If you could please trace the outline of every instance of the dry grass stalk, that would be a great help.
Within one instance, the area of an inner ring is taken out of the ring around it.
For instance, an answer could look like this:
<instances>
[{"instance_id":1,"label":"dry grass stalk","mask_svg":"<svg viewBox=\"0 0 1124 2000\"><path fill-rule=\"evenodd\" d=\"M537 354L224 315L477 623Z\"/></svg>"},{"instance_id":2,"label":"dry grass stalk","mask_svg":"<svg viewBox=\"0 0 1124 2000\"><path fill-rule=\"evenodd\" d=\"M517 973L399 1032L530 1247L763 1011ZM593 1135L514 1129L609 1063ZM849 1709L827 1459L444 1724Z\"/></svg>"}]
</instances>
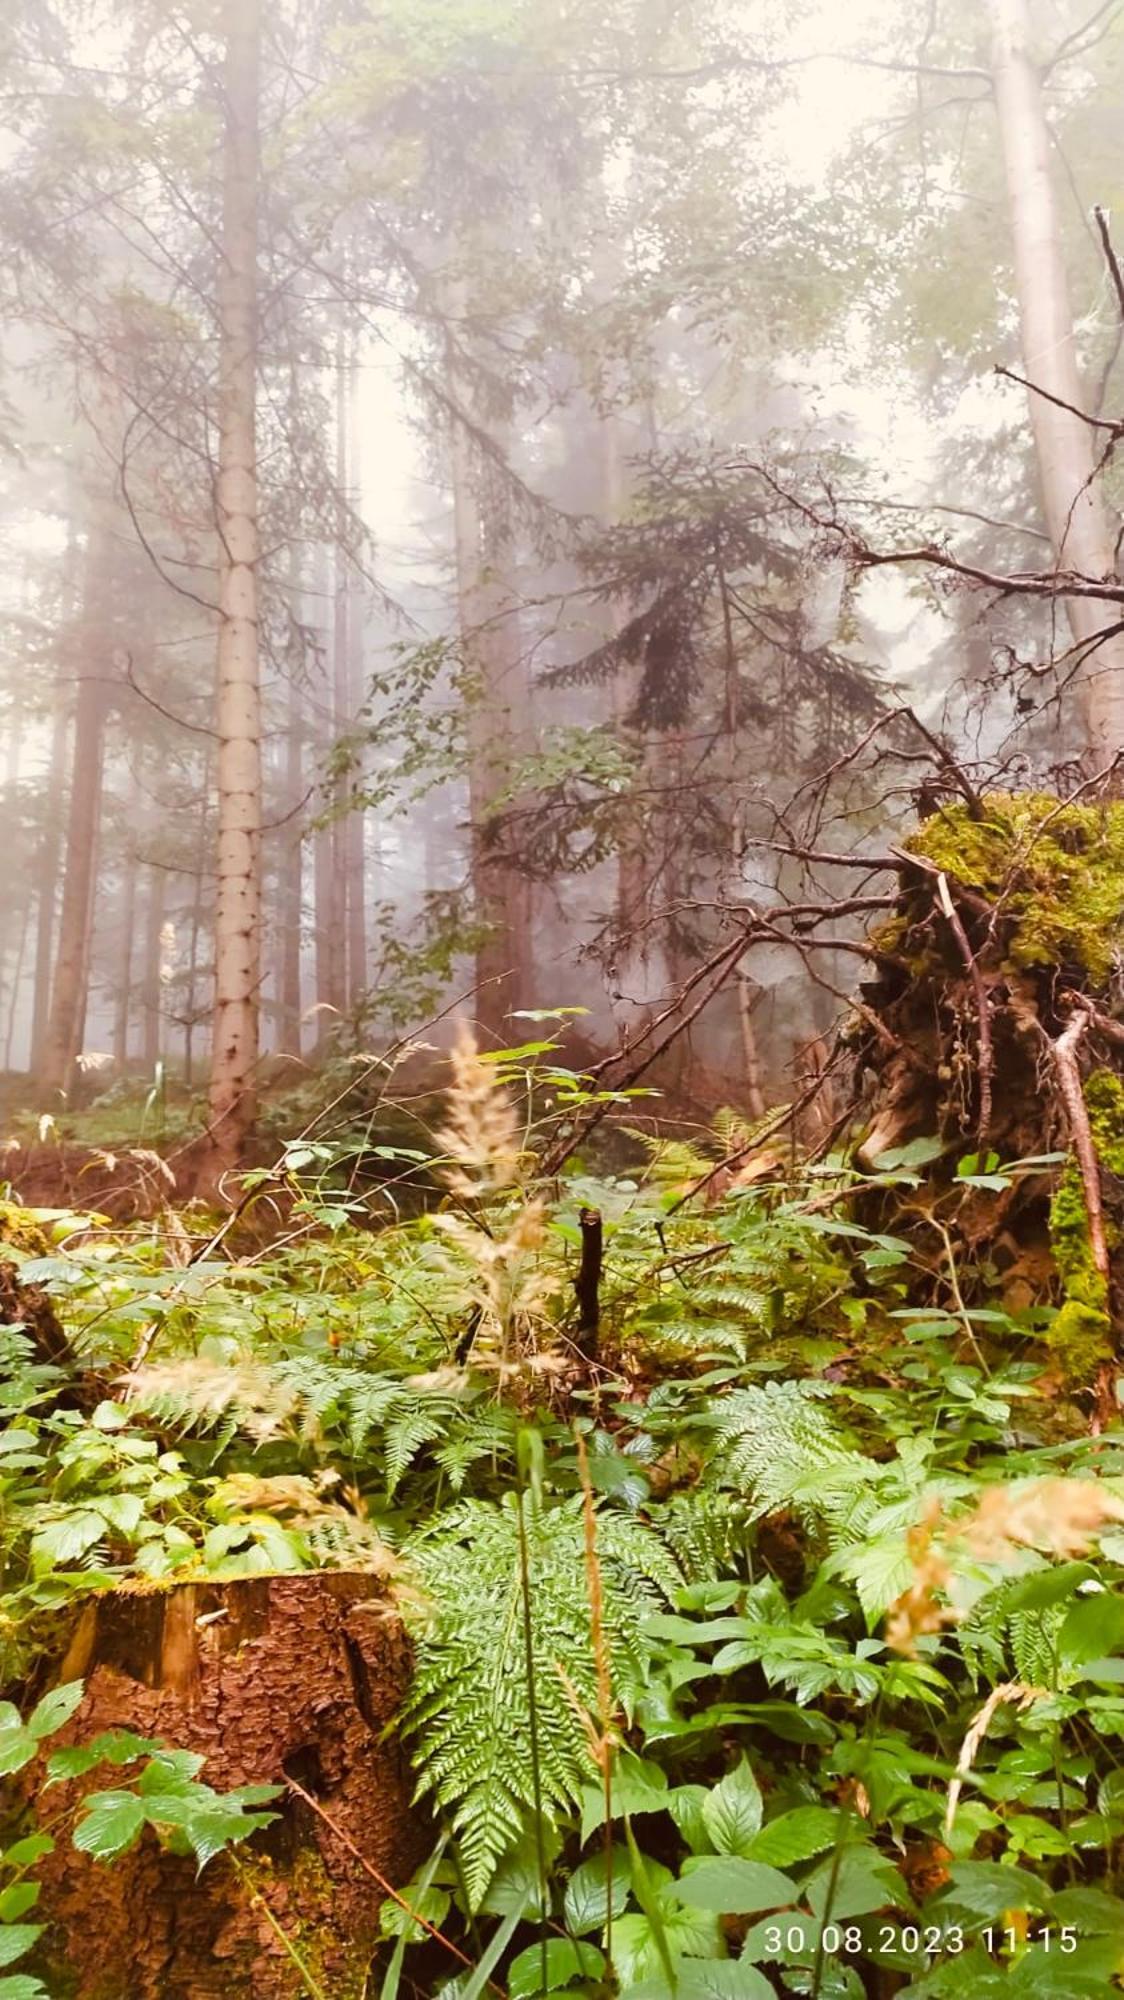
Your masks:
<instances>
[{"instance_id":1,"label":"dry grass stalk","mask_svg":"<svg viewBox=\"0 0 1124 2000\"><path fill-rule=\"evenodd\" d=\"M1006 1567L1028 1548L1066 1560L1087 1553L1104 1527L1124 1521L1124 1502L1102 1482L1094 1479L1054 1478L990 1488L983 1493L970 1513L950 1522L937 1502L910 1534L908 1543L915 1581L888 1610L885 1632L886 1644L908 1658L916 1655L918 1638L958 1622L961 1612L949 1601L957 1576L957 1556L967 1556L972 1562Z\"/></svg>"},{"instance_id":2,"label":"dry grass stalk","mask_svg":"<svg viewBox=\"0 0 1124 2000\"><path fill-rule=\"evenodd\" d=\"M1049 1691L1016 1681L998 1684L973 1719L962 1745L954 1777L950 1783L943 1830L947 1839L951 1834L964 1783L971 1773L978 1752L998 1708L1005 1703L1012 1703L1023 1711L1040 1699L1047 1698Z\"/></svg>"}]
</instances>

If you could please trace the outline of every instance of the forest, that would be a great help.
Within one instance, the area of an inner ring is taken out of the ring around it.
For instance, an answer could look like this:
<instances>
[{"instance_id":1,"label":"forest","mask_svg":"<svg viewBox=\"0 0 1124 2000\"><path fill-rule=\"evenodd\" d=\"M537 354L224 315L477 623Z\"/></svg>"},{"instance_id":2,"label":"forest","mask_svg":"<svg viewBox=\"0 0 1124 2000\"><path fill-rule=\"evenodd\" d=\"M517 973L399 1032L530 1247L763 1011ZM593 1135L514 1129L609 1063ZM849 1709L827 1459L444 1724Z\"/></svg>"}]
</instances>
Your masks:
<instances>
[{"instance_id":1,"label":"forest","mask_svg":"<svg viewBox=\"0 0 1124 2000\"><path fill-rule=\"evenodd\" d=\"M0 2000L1102 2000L1124 1989L1124 75L1123 0L199 0L8 0L0 18L0 1018Z\"/></svg>"}]
</instances>

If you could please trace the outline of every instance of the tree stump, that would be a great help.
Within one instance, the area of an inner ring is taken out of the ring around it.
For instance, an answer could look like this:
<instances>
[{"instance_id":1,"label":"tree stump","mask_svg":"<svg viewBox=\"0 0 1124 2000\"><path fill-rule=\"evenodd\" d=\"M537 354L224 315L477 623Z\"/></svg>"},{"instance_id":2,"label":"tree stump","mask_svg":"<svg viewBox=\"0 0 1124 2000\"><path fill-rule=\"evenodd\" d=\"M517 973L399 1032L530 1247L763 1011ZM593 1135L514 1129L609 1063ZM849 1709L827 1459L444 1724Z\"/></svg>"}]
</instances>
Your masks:
<instances>
[{"instance_id":1,"label":"tree stump","mask_svg":"<svg viewBox=\"0 0 1124 2000\"><path fill-rule=\"evenodd\" d=\"M200 1778L220 1791L244 1784L296 1782L332 1824L292 1791L275 1802L280 1818L238 1849L238 1865L221 1855L198 1876L194 1859L170 1855L148 1831L137 1848L108 1865L93 1861L63 1838L42 1868L48 1951L59 1990L80 2000L302 2000L308 1989L277 1931L288 1937L330 2000L351 2000L362 1991L383 1901L378 1876L396 1884L408 1879L424 1848L424 1828L411 1810L409 1767L396 1744L381 1737L406 1687L409 1644L370 1574L323 1572L113 1592L85 1609L60 1678L85 1678L86 1696L65 1732L51 1743L84 1742L106 1729L124 1728L206 1756ZM44 1823L98 1784L120 1785L124 1774L103 1767L86 1780L49 1791L41 1802Z\"/></svg>"}]
</instances>

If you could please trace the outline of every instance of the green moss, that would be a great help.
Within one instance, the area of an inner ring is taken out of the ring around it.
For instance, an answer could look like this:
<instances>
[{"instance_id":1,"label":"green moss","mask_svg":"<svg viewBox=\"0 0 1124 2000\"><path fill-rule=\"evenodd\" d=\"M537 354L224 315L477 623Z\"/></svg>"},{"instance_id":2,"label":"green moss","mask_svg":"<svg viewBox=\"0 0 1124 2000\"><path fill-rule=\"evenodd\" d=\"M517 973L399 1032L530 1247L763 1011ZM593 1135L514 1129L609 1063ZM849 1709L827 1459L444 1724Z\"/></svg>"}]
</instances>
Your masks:
<instances>
[{"instance_id":1,"label":"green moss","mask_svg":"<svg viewBox=\"0 0 1124 2000\"><path fill-rule=\"evenodd\" d=\"M985 796L983 818L973 820L965 804L944 807L909 837L908 849L934 864L954 880L1001 905L1010 927L1007 951L1011 962L1019 967L1048 966L1072 969L1096 987L1107 980L1118 943L1124 938L1124 803L1064 805L1048 795L995 793Z\"/></svg>"},{"instance_id":2,"label":"green moss","mask_svg":"<svg viewBox=\"0 0 1124 2000\"><path fill-rule=\"evenodd\" d=\"M1113 1354L1108 1288L1093 1259L1082 1176L1076 1160L1068 1161L1051 1206L1050 1231L1056 1266L1066 1297L1048 1332L1047 1343L1065 1381L1087 1386ZM1112 1175L1124 1175L1124 1083L1110 1071L1100 1070L1088 1077L1083 1090L1098 1159ZM1114 1231L1108 1230L1110 1245Z\"/></svg>"}]
</instances>

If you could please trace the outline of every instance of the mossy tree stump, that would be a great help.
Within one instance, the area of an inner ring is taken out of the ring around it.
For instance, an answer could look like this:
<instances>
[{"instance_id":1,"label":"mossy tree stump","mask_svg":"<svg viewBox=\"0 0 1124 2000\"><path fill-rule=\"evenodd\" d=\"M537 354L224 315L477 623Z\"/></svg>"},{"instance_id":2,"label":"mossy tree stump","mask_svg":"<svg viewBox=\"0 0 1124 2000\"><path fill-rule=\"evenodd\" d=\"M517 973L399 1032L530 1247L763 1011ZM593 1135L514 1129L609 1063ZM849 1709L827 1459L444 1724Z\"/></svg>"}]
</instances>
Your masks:
<instances>
[{"instance_id":1,"label":"mossy tree stump","mask_svg":"<svg viewBox=\"0 0 1124 2000\"><path fill-rule=\"evenodd\" d=\"M420 1821L411 1813L409 1772L399 1749L381 1736L404 1691L410 1665L407 1641L370 1574L322 1572L112 1593L86 1608L71 1644L61 1678L85 1678L86 1696L61 1741L84 1742L106 1729L123 1728L205 1756L201 1779L220 1791L246 1784L296 1782L327 1818L291 1791L276 1801L277 1820L238 1850L238 1866L222 1855L198 1875L194 1860L168 1854L147 1831L138 1847L110 1865L95 1862L63 1840L42 1869L57 1990L81 2000L296 2000L308 1990L278 1931L290 1939L330 2000L348 2000L362 1992L383 1899L376 1876L396 1884L408 1878L419 1857ZM52 1788L41 1804L44 1822L99 1783L120 1784L121 1773L106 1769L78 1785Z\"/></svg>"}]
</instances>

